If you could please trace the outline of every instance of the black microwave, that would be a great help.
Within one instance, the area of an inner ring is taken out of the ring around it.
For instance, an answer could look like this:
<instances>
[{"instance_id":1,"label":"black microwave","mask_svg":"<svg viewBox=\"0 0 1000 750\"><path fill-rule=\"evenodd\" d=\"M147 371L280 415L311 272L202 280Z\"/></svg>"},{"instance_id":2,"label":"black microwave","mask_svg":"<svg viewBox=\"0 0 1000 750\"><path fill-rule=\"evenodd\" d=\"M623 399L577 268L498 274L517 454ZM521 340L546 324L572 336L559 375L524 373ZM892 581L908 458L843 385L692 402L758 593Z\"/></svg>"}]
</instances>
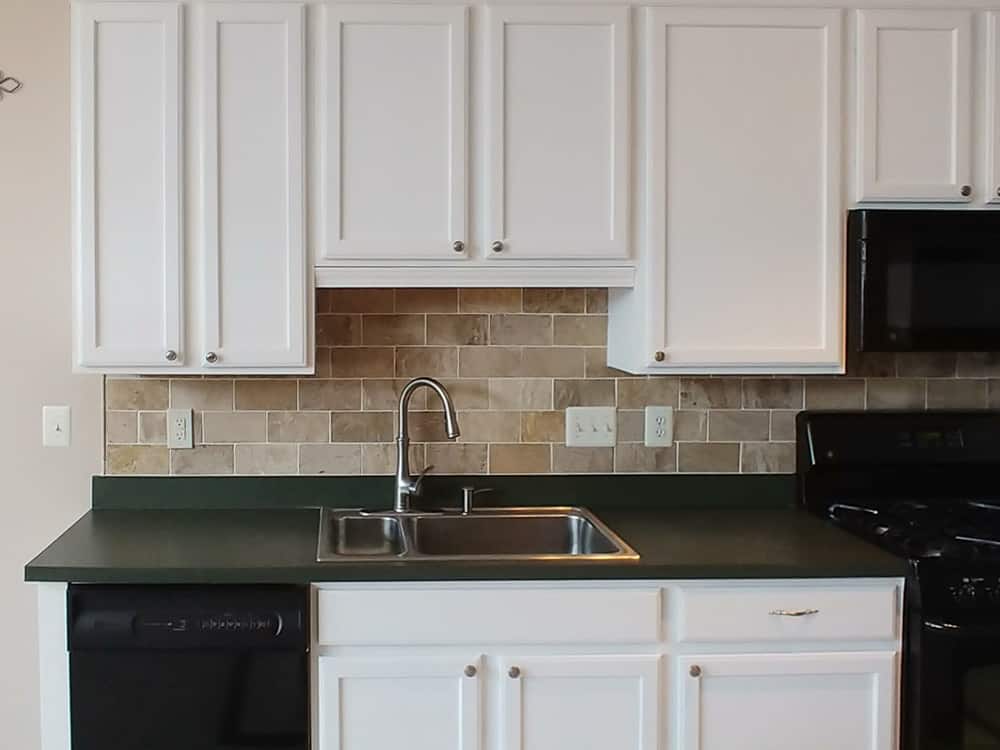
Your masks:
<instances>
[{"instance_id":1,"label":"black microwave","mask_svg":"<svg viewBox=\"0 0 1000 750\"><path fill-rule=\"evenodd\" d=\"M988 210L860 210L849 211L847 259L848 283L848 347L857 351L1000 351L1000 212Z\"/></svg>"}]
</instances>

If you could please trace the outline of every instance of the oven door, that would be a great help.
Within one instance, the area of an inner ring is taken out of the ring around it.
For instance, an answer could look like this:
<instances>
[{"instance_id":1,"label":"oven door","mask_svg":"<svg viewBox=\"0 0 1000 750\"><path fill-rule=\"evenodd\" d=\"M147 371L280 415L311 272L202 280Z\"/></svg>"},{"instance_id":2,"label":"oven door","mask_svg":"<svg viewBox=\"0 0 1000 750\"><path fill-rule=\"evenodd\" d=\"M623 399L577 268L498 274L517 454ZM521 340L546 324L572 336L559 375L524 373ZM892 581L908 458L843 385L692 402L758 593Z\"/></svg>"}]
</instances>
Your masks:
<instances>
[{"instance_id":1,"label":"oven door","mask_svg":"<svg viewBox=\"0 0 1000 750\"><path fill-rule=\"evenodd\" d=\"M913 734L906 746L913 750L1000 750L1000 622L988 624L963 624L941 619L924 618L919 647L912 655L907 668L916 679L910 686L915 700L908 705L909 725Z\"/></svg>"}]
</instances>

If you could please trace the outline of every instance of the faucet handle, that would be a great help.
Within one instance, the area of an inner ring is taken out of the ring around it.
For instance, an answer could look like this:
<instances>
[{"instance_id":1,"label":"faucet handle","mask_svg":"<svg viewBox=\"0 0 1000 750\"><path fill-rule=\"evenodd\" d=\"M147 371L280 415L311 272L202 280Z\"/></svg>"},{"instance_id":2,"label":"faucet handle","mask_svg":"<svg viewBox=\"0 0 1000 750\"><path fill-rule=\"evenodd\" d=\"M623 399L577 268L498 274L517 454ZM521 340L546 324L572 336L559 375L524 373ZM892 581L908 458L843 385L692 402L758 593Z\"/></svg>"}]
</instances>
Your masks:
<instances>
[{"instance_id":1,"label":"faucet handle","mask_svg":"<svg viewBox=\"0 0 1000 750\"><path fill-rule=\"evenodd\" d=\"M418 497L422 491L422 485L426 474L434 469L434 465L427 465L419 472L413 484L413 489L411 494Z\"/></svg>"},{"instance_id":2,"label":"faucet handle","mask_svg":"<svg viewBox=\"0 0 1000 750\"><path fill-rule=\"evenodd\" d=\"M477 488L470 486L462 486L462 515L469 515L473 510L474 497L478 494L492 492L493 488Z\"/></svg>"}]
</instances>

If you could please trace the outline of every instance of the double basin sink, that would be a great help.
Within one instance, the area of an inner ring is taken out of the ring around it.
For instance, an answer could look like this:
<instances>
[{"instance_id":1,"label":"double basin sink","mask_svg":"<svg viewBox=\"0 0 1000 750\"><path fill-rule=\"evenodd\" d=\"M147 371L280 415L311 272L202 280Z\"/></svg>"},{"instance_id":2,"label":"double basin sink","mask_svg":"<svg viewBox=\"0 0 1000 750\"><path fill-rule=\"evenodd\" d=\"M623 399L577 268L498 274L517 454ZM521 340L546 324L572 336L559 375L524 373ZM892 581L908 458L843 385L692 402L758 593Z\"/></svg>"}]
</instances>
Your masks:
<instances>
[{"instance_id":1,"label":"double basin sink","mask_svg":"<svg viewBox=\"0 0 1000 750\"><path fill-rule=\"evenodd\" d=\"M317 560L322 561L528 560L638 560L639 556L629 545L588 510L576 507L482 508L466 514L454 512L373 512L322 509Z\"/></svg>"}]
</instances>

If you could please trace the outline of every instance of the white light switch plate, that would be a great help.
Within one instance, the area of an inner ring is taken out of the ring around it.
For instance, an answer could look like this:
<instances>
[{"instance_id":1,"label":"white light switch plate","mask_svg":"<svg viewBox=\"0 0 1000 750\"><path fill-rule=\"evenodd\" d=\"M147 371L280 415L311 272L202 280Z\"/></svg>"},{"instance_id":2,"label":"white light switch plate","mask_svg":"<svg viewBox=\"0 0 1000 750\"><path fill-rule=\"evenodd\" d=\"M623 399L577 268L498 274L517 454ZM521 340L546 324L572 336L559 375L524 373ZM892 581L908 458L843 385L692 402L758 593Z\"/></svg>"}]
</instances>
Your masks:
<instances>
[{"instance_id":1,"label":"white light switch plate","mask_svg":"<svg viewBox=\"0 0 1000 750\"><path fill-rule=\"evenodd\" d=\"M612 407L567 407L566 412L566 445L580 447L615 447L617 436L617 424L616 409Z\"/></svg>"},{"instance_id":2,"label":"white light switch plate","mask_svg":"<svg viewBox=\"0 0 1000 750\"><path fill-rule=\"evenodd\" d=\"M193 448L193 431L192 427L193 419L192 409L172 409L167 411L167 438L168 448L181 449L188 449Z\"/></svg>"},{"instance_id":3,"label":"white light switch plate","mask_svg":"<svg viewBox=\"0 0 1000 750\"><path fill-rule=\"evenodd\" d=\"M69 406L43 406L43 447L68 447L71 442L71 412Z\"/></svg>"},{"instance_id":4,"label":"white light switch plate","mask_svg":"<svg viewBox=\"0 0 1000 750\"><path fill-rule=\"evenodd\" d=\"M644 444L648 447L661 447L673 445L673 408L665 406L646 406L645 414Z\"/></svg>"}]
</instances>

